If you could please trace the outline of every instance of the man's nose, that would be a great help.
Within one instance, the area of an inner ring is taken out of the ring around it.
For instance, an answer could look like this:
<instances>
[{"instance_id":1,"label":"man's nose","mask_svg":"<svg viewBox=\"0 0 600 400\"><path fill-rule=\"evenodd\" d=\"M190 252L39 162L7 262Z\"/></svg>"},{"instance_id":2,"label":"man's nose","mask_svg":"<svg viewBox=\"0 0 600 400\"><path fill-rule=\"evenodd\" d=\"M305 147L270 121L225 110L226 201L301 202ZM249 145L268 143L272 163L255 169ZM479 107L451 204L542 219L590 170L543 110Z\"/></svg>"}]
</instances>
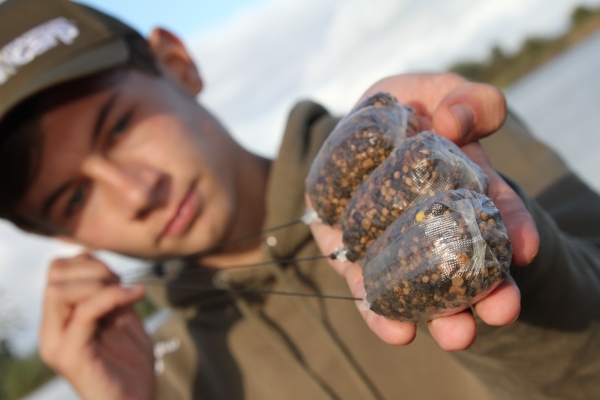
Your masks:
<instances>
[{"instance_id":1,"label":"man's nose","mask_svg":"<svg viewBox=\"0 0 600 400\"><path fill-rule=\"evenodd\" d=\"M137 164L128 164L116 163L99 156L91 156L84 164L84 173L93 181L95 186L94 190L113 206L129 214L133 218L142 218L150 211L166 204L168 187L166 177L163 173L151 167Z\"/></svg>"}]
</instances>

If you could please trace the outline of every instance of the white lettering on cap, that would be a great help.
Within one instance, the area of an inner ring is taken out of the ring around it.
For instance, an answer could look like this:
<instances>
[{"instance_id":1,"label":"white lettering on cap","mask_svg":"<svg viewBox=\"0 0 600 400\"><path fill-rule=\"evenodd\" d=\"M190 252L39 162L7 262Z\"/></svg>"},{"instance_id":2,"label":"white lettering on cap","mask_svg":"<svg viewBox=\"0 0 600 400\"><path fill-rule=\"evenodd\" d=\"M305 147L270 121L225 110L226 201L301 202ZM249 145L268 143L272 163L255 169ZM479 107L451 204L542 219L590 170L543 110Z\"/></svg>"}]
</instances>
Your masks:
<instances>
[{"instance_id":1,"label":"white lettering on cap","mask_svg":"<svg viewBox=\"0 0 600 400\"><path fill-rule=\"evenodd\" d=\"M31 29L10 42L0 50L0 85L4 84L9 78L17 72L18 67L28 64L36 58L61 43L67 45L71 45L79 34L79 30L75 24L63 17L58 17Z\"/></svg>"}]
</instances>

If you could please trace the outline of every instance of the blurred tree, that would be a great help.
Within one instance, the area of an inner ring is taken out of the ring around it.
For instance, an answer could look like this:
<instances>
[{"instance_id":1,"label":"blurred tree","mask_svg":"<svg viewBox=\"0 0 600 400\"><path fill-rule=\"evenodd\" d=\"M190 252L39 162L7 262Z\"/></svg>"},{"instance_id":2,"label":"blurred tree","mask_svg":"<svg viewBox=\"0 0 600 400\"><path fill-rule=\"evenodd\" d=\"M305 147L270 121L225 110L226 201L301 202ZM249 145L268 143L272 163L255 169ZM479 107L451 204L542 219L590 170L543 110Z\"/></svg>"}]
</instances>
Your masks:
<instances>
[{"instance_id":1,"label":"blurred tree","mask_svg":"<svg viewBox=\"0 0 600 400\"><path fill-rule=\"evenodd\" d=\"M571 19L571 26L568 32L556 38L530 38L524 41L520 49L514 54L506 54L497 45L492 49L487 59L482 62L460 62L451 67L450 70L466 77L471 80L490 83L502 88L506 87L566 49L589 36L600 28L600 9L592 9L584 7L579 7L572 12Z\"/></svg>"},{"instance_id":2,"label":"blurred tree","mask_svg":"<svg viewBox=\"0 0 600 400\"><path fill-rule=\"evenodd\" d=\"M24 358L18 358L14 356L10 343L10 338L17 334L21 327L22 322L18 310L11 301L10 295L4 290L0 288L0 400L15 400L22 397L53 377L54 373L42 362L37 353L31 355Z\"/></svg>"},{"instance_id":3,"label":"blurred tree","mask_svg":"<svg viewBox=\"0 0 600 400\"><path fill-rule=\"evenodd\" d=\"M594 16L595 11L592 9L588 8L584 6L579 6L573 13L571 19L572 24L574 25L578 25L582 23L586 20Z\"/></svg>"},{"instance_id":4,"label":"blurred tree","mask_svg":"<svg viewBox=\"0 0 600 400\"><path fill-rule=\"evenodd\" d=\"M54 372L43 363L37 352L25 358L15 358L8 353L6 359L6 368L0 372L0 400L16 400L21 398L29 393L50 379L55 376Z\"/></svg>"}]
</instances>

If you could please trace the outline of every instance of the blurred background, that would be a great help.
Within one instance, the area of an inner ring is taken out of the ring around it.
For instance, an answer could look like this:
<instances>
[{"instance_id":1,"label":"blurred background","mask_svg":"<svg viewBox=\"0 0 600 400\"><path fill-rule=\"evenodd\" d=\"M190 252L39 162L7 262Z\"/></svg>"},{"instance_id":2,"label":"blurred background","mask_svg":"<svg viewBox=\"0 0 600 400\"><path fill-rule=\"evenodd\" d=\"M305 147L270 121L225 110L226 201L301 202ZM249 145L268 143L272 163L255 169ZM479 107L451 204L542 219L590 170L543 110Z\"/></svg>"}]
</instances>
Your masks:
<instances>
[{"instance_id":1,"label":"blurred background","mask_svg":"<svg viewBox=\"0 0 600 400\"><path fill-rule=\"evenodd\" d=\"M198 99L215 113L243 145L260 154L275 157L288 112L297 101L308 98L318 101L335 113L342 114L348 111L364 90L380 78L397 73L453 70L475 80L493 83L504 90L510 106L525 122L535 135L556 149L591 186L600 191L599 160L595 156L600 140L597 126L600 122L600 0L206 0L202 1L188 0L92 0L82 2L119 17L147 35L155 25L165 27L182 38L198 63L206 85ZM76 254L80 248L20 233L7 223L0 221L0 399L17 399L53 376L35 355L46 267L53 258ZM143 267L142 262L102 252L101 257L120 273ZM68 399L67 390L55 382L28 399Z\"/></svg>"}]
</instances>

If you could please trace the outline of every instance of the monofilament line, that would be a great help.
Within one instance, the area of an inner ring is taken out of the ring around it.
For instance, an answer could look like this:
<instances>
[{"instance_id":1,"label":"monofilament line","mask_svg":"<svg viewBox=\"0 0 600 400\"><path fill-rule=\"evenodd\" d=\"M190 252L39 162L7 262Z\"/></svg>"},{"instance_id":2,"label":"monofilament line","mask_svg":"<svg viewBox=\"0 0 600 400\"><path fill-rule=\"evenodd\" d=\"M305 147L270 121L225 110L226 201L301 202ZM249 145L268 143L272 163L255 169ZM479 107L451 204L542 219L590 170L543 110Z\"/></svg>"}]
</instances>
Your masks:
<instances>
[{"instance_id":1,"label":"monofilament line","mask_svg":"<svg viewBox=\"0 0 600 400\"><path fill-rule=\"evenodd\" d=\"M194 270L188 270L186 273L187 276L191 275L195 275L213 273L217 271L224 271L236 269L240 269L258 267L275 264L279 264L283 265L292 264L297 262L312 261L322 259L336 259L335 252L327 256L316 256L300 258L266 261L255 263L243 264L228 266L220 268L214 268L208 269L205 267L199 266ZM121 279L126 282L132 281L133 282L140 278L144 278L146 274L152 271L155 266L149 266L136 271L121 275Z\"/></svg>"},{"instance_id":2,"label":"monofilament line","mask_svg":"<svg viewBox=\"0 0 600 400\"><path fill-rule=\"evenodd\" d=\"M295 225L305 221L301 218L278 226L269 228L250 234L217 244L208 248L192 254L186 257L200 257L218 249L243 241L254 238L259 236Z\"/></svg>"},{"instance_id":3,"label":"monofilament line","mask_svg":"<svg viewBox=\"0 0 600 400\"><path fill-rule=\"evenodd\" d=\"M249 288L245 289L227 288L219 288L205 284L197 284L182 282L169 282L169 286L176 286L180 288L187 288L211 291L216 291L240 293L251 294L269 294L289 296L321 298L325 299L344 300L361 301L364 299L354 297L346 296L326 295L314 293L292 292L271 290L253 289ZM139 282L148 285L163 285L167 283L163 282L153 282L149 281L147 282Z\"/></svg>"}]
</instances>

